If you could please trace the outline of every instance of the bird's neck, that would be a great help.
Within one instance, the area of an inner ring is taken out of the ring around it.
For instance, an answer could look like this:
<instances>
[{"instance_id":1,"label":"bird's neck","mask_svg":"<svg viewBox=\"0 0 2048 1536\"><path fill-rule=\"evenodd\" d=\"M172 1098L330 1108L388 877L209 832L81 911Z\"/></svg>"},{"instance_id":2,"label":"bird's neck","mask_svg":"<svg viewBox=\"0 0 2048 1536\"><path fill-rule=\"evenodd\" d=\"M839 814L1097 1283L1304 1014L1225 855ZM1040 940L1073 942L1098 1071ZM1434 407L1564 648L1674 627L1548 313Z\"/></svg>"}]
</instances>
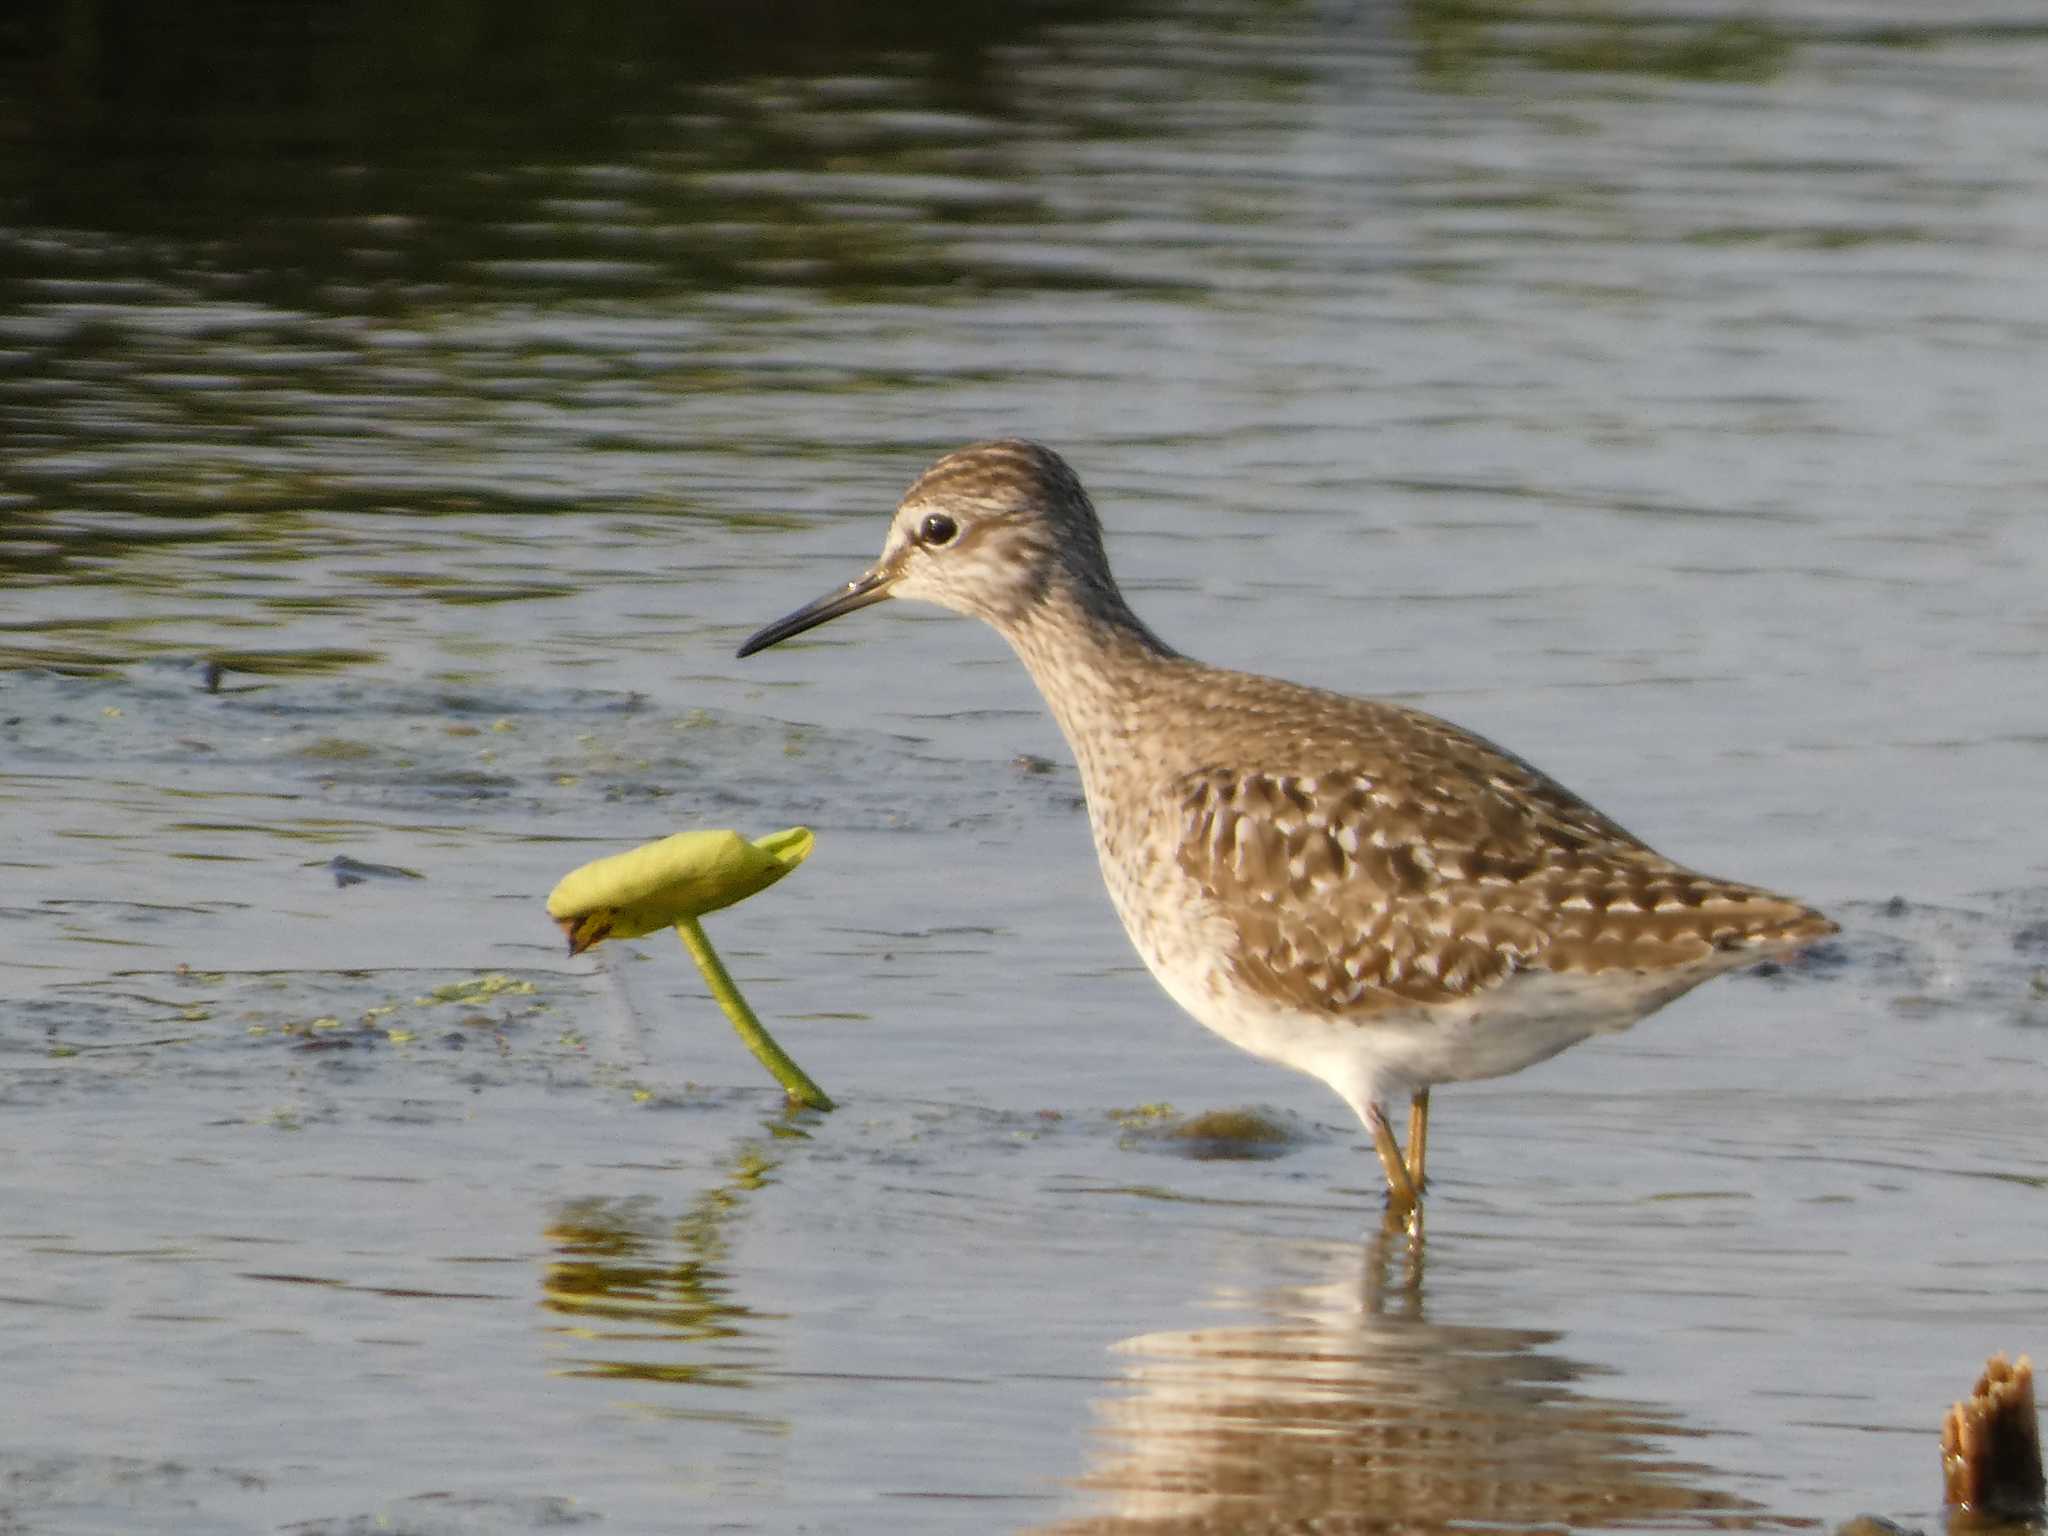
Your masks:
<instances>
[{"instance_id":1,"label":"bird's neck","mask_svg":"<svg viewBox=\"0 0 2048 1536\"><path fill-rule=\"evenodd\" d=\"M1135 727L1138 709L1159 671L1187 666L1186 659L1163 642L1133 613L1117 591L1080 583L1054 583L1042 598L1014 620L998 626L1029 671L1076 756L1086 787Z\"/></svg>"}]
</instances>

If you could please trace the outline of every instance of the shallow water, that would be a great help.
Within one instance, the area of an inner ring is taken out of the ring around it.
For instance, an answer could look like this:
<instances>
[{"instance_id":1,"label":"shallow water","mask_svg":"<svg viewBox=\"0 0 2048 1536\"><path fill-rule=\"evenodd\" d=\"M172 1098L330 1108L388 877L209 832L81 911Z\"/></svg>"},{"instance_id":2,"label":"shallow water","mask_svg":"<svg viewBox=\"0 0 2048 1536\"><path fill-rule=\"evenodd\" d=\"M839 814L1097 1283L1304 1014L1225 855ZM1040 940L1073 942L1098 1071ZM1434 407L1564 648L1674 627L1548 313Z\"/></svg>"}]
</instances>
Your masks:
<instances>
[{"instance_id":1,"label":"shallow water","mask_svg":"<svg viewBox=\"0 0 2048 1536\"><path fill-rule=\"evenodd\" d=\"M399 31L355 8L198 5L178 31L37 0L0 30L0 981L1 1527L59 1531L1086 1530L1741 1527L1938 1516L1937 1417L1992 1349L2043 1348L2048 859L2034 833L2048 753L2039 355L2048 333L2048 29L2018 3L1911 17L1868 0L1776 5L869 8L864 31L795 3L752 26L633 4L577 28L568 12L425 7ZM1102 897L1065 748L994 636L931 612L878 610L741 664L738 639L871 559L896 493L939 450L1007 430L1057 443L1091 483L1133 601L1165 636L1210 659L1423 702L1531 756L1677 858L1811 898L1845 927L1804 966L1714 983L1643 1026L1503 1081L1438 1094L1427 1247L1377 1239L1377 1168L1326 1089L1245 1060L1179 1016L1138 967ZM817 828L802 874L710 926L757 1008L843 1108L789 1118L671 946L649 940L566 961L539 902L572 864L678 827ZM1264 1111L1286 1134L1253 1149L1176 1138L1163 1106Z\"/></svg>"}]
</instances>

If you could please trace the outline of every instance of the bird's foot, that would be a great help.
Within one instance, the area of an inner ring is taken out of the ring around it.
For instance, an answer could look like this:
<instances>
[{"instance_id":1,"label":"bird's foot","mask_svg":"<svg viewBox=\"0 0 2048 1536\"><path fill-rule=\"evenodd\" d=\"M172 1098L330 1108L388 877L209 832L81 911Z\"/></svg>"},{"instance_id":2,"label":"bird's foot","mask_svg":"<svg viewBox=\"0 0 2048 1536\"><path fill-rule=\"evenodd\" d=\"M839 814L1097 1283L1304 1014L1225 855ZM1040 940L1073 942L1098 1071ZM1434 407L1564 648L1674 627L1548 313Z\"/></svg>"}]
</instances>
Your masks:
<instances>
[{"instance_id":1,"label":"bird's foot","mask_svg":"<svg viewBox=\"0 0 2048 1536\"><path fill-rule=\"evenodd\" d=\"M1423 1230L1423 1210L1420 1201L1401 1202L1391 1190L1382 1211L1381 1230L1389 1236L1404 1236L1419 1241Z\"/></svg>"}]
</instances>

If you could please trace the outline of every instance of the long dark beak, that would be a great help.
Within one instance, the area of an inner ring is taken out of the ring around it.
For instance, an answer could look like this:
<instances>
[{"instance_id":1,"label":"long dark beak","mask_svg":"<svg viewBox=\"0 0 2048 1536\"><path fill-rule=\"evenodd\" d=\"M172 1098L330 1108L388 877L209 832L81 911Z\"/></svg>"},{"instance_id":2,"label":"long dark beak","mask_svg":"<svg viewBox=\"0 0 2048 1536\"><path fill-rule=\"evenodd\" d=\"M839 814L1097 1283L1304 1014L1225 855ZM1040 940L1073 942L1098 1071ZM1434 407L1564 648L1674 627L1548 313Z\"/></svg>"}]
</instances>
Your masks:
<instances>
[{"instance_id":1,"label":"long dark beak","mask_svg":"<svg viewBox=\"0 0 2048 1536\"><path fill-rule=\"evenodd\" d=\"M889 597L889 577L879 570L870 570L854 580L757 631L738 648L737 657L744 658L798 634Z\"/></svg>"}]
</instances>

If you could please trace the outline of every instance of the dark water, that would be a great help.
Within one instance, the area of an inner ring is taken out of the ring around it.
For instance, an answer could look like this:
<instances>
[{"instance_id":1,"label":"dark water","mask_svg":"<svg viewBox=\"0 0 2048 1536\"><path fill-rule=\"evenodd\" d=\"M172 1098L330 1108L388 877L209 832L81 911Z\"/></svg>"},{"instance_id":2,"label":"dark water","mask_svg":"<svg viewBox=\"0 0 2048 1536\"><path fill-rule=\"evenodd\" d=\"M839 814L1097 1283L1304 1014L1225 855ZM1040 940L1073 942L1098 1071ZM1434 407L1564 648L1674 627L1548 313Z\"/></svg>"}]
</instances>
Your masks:
<instances>
[{"instance_id":1,"label":"dark water","mask_svg":"<svg viewBox=\"0 0 2048 1536\"><path fill-rule=\"evenodd\" d=\"M2048 761L2048 533L2040 358L2048 338L2048 25L2030 4L1018 6L15 5L0 14L0 987L0 1528L41 1531L1108 1530L1788 1527L1873 1511L1937 1519L1937 1418L1991 1349L2040 1349L2048 1242L2048 859L2036 830ZM1377 1171L1335 1099L1206 1037L1141 974L1102 898L1063 746L994 637L931 612L882 610L742 664L738 639L869 560L899 489L938 451L1004 431L1053 441L1094 488L1133 601L1167 637L1210 659L1423 702L1538 760L1676 857L1816 900L1846 932L1804 969L1719 982L1642 1027L1502 1082L1440 1094L1427 1250L1375 1239ZM681 827L818 830L803 872L710 926L757 1007L843 1108L789 1119L668 942L565 960L539 903L569 866ZM1176 1138L1162 1106L1262 1109L1286 1134L1247 1149Z\"/></svg>"}]
</instances>

